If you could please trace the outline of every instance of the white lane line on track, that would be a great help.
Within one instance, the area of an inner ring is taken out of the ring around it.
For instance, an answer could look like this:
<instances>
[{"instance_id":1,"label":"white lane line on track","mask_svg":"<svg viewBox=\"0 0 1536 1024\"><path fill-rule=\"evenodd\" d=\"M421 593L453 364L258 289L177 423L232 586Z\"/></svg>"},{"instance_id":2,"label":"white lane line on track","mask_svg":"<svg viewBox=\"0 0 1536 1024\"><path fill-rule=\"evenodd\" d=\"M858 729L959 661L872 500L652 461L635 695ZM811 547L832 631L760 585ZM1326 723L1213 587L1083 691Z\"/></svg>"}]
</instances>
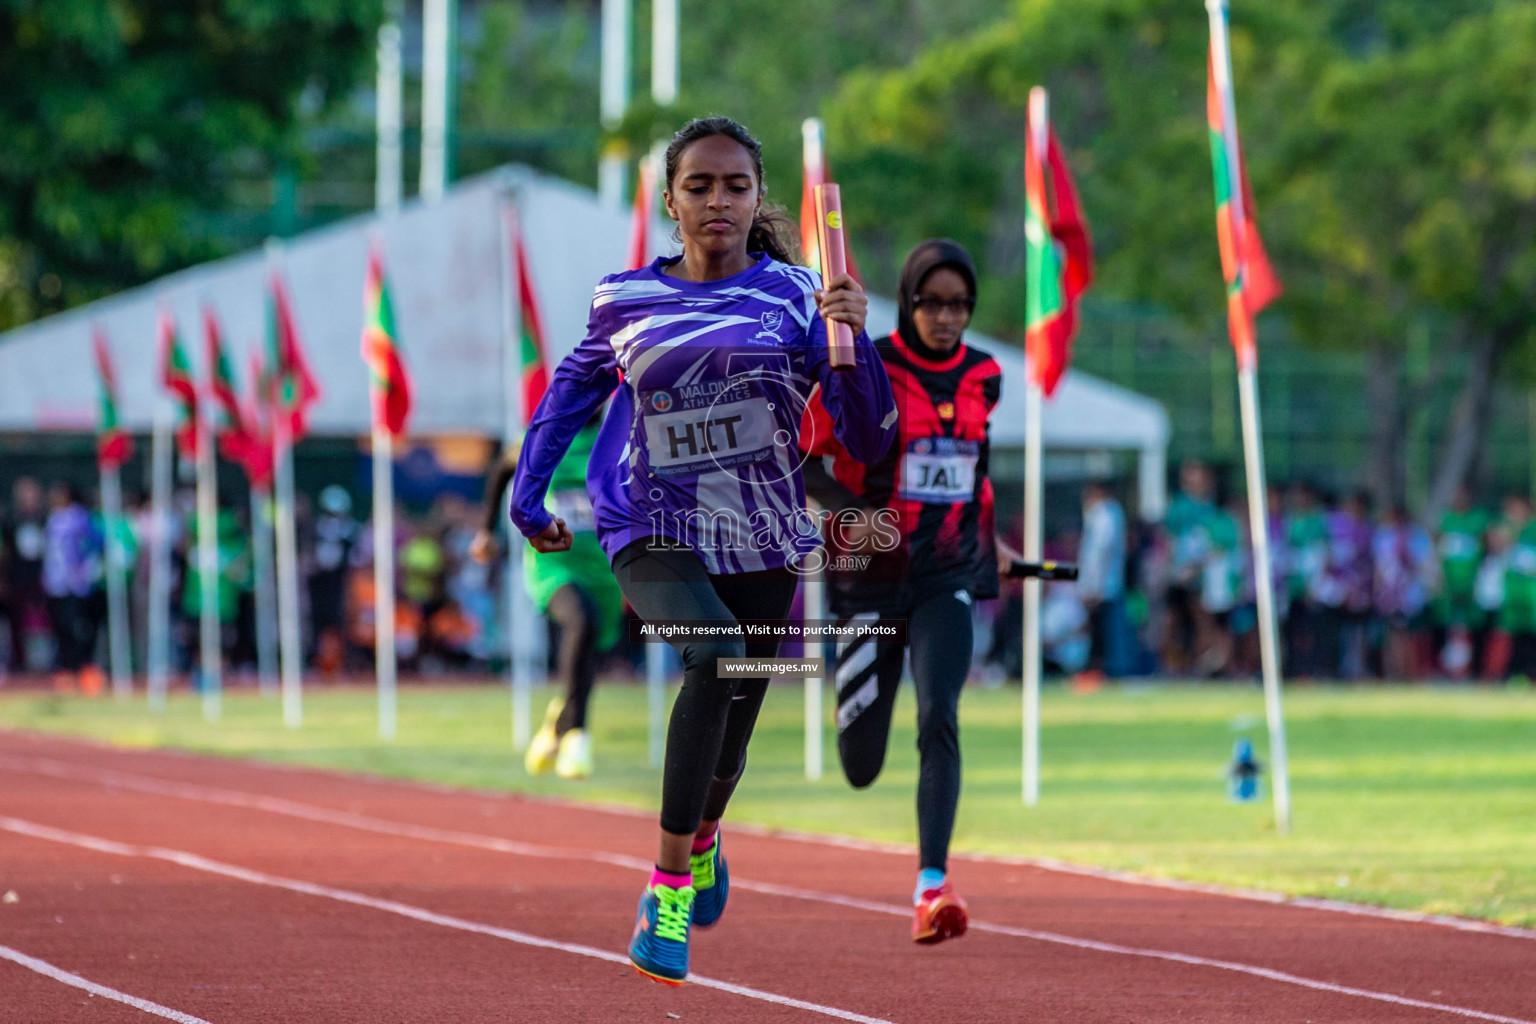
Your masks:
<instances>
[{"instance_id":1,"label":"white lane line on track","mask_svg":"<svg viewBox=\"0 0 1536 1024\"><path fill-rule=\"evenodd\" d=\"M147 1013L182 1024L211 1024L206 1020L99 984L9 947L0 944L0 960L7 960L57 981L107 999L122 1003Z\"/></svg>"},{"instance_id":2,"label":"white lane line on track","mask_svg":"<svg viewBox=\"0 0 1536 1024\"><path fill-rule=\"evenodd\" d=\"M1127 871L1096 867L1050 858L951 852L950 859L983 864L1022 867L1131 885L1262 903L1274 906L1313 910L1446 928L1459 931L1536 941L1536 930L1466 918L1395 909L1317 897L1293 896L1276 892L1154 877ZM732 830L760 836L865 852L911 856L917 852L917 847L906 844L819 833L735 824ZM570 801L570 806L582 806L579 802Z\"/></svg>"},{"instance_id":3,"label":"white lane line on track","mask_svg":"<svg viewBox=\"0 0 1536 1024\"><path fill-rule=\"evenodd\" d=\"M1269 905L1344 914L1536 941L1536 930L1459 917L1393 909L1315 897L1294 897L1282 893L1152 877L1121 870L1094 867L1054 859L954 852L951 858L970 862L1022 867L1132 885L1263 903ZM393 787L498 800L520 799L539 804L631 818L650 816L633 808L610 804L451 786L410 779L381 777L365 773L236 759L220 759L243 768L290 775L317 773L383 788ZM47 758L16 758L0 755L0 767L131 788L135 781L167 786L182 785L157 778L79 766ZM755 836L887 855L912 856L917 847L905 844L734 823L731 831ZM208 760L207 756L178 749L154 750L155 755L196 763ZM117 755L126 753L122 748L95 741L71 739L69 743ZM624 867L636 862L649 872L651 862L615 856L610 862ZM107 782L109 775L121 781ZM0 734L15 731L0 729Z\"/></svg>"},{"instance_id":4,"label":"white lane line on track","mask_svg":"<svg viewBox=\"0 0 1536 1024\"><path fill-rule=\"evenodd\" d=\"M160 847L135 846L42 825L7 816L0 816L0 829L34 838L122 856L158 859L187 868L254 884L277 888L385 912L422 922L506 940L522 945L558 951L616 964L629 965L628 956L589 946L563 942L435 912L393 900L378 899L361 893L273 875L216 861L192 853ZM887 1020L690 973L688 983L763 1002L861 1024L894 1024ZM183 1015L171 1018L191 1024L209 1024ZM1534 1024L1512 1020L1509 1024Z\"/></svg>"},{"instance_id":5,"label":"white lane line on track","mask_svg":"<svg viewBox=\"0 0 1536 1024\"><path fill-rule=\"evenodd\" d=\"M194 784L176 783L104 770L67 767L77 780L86 775L102 776L93 781L142 792L260 810L397 837L423 840L536 858L563 860L579 859L631 869L650 871L652 865L640 859L614 854L523 843L490 836L392 822L350 812L341 812L281 799ZM1536 1024L1530 1021L1313 979L1259 966L1168 951L1133 947L1053 933L972 920L970 929L1109 954L1155 959L1246 974L1304 988L1510 1024ZM911 915L911 907L749 880L733 876L731 886L748 891L905 918ZM115 853L119 844L80 836L81 842L107 843ZM0 757L0 768L9 760Z\"/></svg>"}]
</instances>

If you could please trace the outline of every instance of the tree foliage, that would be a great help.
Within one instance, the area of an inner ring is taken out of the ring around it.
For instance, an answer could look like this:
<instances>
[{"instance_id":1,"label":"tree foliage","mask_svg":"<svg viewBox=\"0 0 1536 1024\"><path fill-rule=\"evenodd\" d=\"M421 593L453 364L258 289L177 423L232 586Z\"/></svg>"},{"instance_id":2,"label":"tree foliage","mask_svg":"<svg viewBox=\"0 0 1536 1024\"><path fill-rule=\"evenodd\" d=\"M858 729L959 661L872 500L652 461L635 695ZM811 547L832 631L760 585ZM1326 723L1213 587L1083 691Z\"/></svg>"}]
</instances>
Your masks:
<instances>
[{"instance_id":1,"label":"tree foliage","mask_svg":"<svg viewBox=\"0 0 1536 1024\"><path fill-rule=\"evenodd\" d=\"M0 210L0 330L223 253L219 217L231 204L231 188L242 180L270 179L273 166L300 158L297 129L305 116L344 98L370 66L382 0L0 0Z\"/></svg>"},{"instance_id":2,"label":"tree foliage","mask_svg":"<svg viewBox=\"0 0 1536 1024\"><path fill-rule=\"evenodd\" d=\"M557 7L539 7L520 2L486 4L482 9L478 37L465 42L468 74L461 77L460 114L461 137L476 133L541 142L533 158L543 170L593 185L600 141L598 79L600 67L597 33L590 4L570 0Z\"/></svg>"},{"instance_id":3,"label":"tree foliage","mask_svg":"<svg viewBox=\"0 0 1536 1024\"><path fill-rule=\"evenodd\" d=\"M1240 128L1262 228L1288 294L1278 307L1302 344L1371 352L1381 372L1397 373L1404 338L1427 325L1470 362L1458 455L1448 449L1437 493L1463 478L1486 416L1491 374L1527 359L1536 312L1536 127L1530 83L1536 70L1536 9L1527 3L1460 0L1270 0L1236 7L1231 36ZM1023 290L1021 141L1028 88L1039 83L1050 90L1053 121L1077 174L1099 254L1099 295L1172 310L1197 331L1210 331L1223 314L1204 112L1207 24L1204 9L1181 0L1021 0L1005 17L955 42L930 48L906 69L850 74L829 109L834 139L856 155L840 169L851 208L882 210L877 280L888 284L906 247L927 234L951 233L977 251L991 296L983 292L982 325L997 333L1018 335ZM1397 430L1408 398L1389 387L1378 432Z\"/></svg>"}]
</instances>

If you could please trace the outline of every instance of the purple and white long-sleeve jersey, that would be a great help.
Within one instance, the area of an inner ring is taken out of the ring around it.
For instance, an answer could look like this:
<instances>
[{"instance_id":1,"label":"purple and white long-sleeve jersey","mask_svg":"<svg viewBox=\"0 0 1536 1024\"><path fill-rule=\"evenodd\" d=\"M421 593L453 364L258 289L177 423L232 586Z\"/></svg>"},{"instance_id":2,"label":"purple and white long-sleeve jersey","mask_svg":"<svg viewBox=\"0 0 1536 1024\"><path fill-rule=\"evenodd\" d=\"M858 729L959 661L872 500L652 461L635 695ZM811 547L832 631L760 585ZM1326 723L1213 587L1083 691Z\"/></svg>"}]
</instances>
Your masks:
<instances>
[{"instance_id":1,"label":"purple and white long-sleeve jersey","mask_svg":"<svg viewBox=\"0 0 1536 1024\"><path fill-rule=\"evenodd\" d=\"M637 538L692 548L711 574L755 571L788 565L820 543L820 525L806 510L799 433L810 393L817 383L838 439L859 461L876 461L895 437L897 414L889 380L874 346L862 331L856 339L857 368L839 373L829 365L825 325L814 302L817 274L761 255L748 270L713 282L689 282L661 273L678 256L605 278L596 288L585 339L557 368L530 424L513 482L512 519L522 534L532 537L553 520L543 503L551 475L578 430L620 383L595 442L587 477L598 539L609 558Z\"/></svg>"}]
</instances>

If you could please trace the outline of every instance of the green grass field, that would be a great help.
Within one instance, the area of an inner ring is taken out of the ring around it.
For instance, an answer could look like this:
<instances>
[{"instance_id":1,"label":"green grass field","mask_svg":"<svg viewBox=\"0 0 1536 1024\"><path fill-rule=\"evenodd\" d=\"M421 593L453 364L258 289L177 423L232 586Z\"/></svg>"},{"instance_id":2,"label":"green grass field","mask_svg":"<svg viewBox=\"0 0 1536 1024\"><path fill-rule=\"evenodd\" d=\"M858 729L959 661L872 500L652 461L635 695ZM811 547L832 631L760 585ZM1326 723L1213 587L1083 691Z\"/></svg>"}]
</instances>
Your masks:
<instances>
[{"instance_id":1,"label":"green grass field","mask_svg":"<svg viewBox=\"0 0 1536 1024\"><path fill-rule=\"evenodd\" d=\"M1265 756L1261 694L1250 687L1116 687L1086 697L1049 689L1044 699L1043 801L1030 811L1020 803L1019 690L968 690L962 706L965 784L956 836L956 849L1055 858L1160 876L1348 900L1536 926L1536 693L1411 687L1295 688L1287 696L1294 816L1292 835L1275 835L1269 801L1236 806L1226 799L1223 771L1235 737L1248 734ZM206 725L196 699L181 695L158 717L142 704L0 691L0 725L101 739L129 746L157 746L654 808L660 776L647 765L644 691L631 685L602 688L594 699L592 722L598 757L598 776L582 784L527 776L510 749L509 699L503 687L403 689L397 742L376 740L373 698L368 691L312 689L305 695L305 728L285 731L276 702L240 694L227 697L223 722ZM885 774L869 791L854 792L840 779L828 729L827 776L813 784L802 777L801 689L775 686L764 711L731 816L764 825L913 843L916 759L911 691L904 693Z\"/></svg>"}]
</instances>

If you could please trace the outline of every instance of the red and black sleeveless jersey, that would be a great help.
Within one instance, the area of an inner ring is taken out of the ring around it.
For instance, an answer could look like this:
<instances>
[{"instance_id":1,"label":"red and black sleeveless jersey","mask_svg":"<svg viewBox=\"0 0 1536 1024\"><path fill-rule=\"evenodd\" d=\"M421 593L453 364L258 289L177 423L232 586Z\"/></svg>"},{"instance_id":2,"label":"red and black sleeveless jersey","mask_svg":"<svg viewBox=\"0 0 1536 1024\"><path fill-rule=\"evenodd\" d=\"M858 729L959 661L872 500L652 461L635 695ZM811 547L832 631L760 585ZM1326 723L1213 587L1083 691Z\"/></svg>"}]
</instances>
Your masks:
<instances>
[{"instance_id":1,"label":"red and black sleeveless jersey","mask_svg":"<svg viewBox=\"0 0 1536 1024\"><path fill-rule=\"evenodd\" d=\"M800 444L811 456L833 456L833 477L877 513L877 534L858 548L848 547L832 519L825 532L830 562L827 575L834 611L841 615L862 610L904 608L932 593L964 589L978 599L997 596L994 496L988 475L989 417L1001 397L1001 368L990 355L964 344L944 360L929 359L894 334L875 343L889 374L899 417L898 438L879 461L866 465L855 461L835 440L829 415L815 398L807 411Z\"/></svg>"}]
</instances>

